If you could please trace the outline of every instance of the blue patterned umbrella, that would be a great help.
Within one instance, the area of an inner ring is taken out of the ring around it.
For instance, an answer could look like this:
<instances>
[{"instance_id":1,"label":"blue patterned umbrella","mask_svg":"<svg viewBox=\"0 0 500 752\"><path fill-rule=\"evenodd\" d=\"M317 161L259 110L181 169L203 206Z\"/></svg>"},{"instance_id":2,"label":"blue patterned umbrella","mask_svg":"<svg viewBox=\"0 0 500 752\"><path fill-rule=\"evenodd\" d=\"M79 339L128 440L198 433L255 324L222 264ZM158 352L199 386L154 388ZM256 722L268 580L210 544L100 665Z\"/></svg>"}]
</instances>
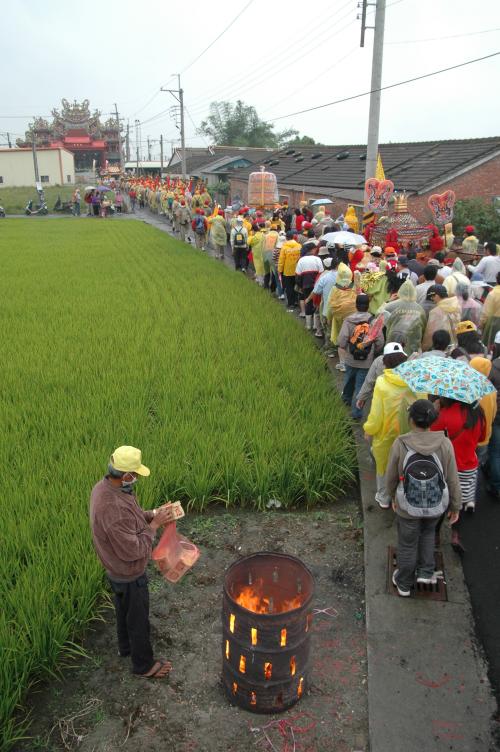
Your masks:
<instances>
[{"instance_id":1,"label":"blue patterned umbrella","mask_svg":"<svg viewBox=\"0 0 500 752\"><path fill-rule=\"evenodd\" d=\"M483 375L474 369L464 361L432 356L427 356L406 361L393 370L405 381L414 393L424 393L454 399L466 403L471 404L479 400L487 394L495 391L493 384Z\"/></svg>"}]
</instances>

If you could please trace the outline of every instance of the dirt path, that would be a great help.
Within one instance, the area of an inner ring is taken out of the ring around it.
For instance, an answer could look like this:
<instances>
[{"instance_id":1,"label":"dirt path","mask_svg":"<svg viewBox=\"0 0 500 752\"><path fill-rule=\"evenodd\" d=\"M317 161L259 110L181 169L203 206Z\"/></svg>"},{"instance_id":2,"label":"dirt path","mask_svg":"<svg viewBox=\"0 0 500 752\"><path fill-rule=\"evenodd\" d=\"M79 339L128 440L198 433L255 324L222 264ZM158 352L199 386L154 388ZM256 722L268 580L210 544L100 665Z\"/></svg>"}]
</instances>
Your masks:
<instances>
[{"instance_id":1,"label":"dirt path","mask_svg":"<svg viewBox=\"0 0 500 752\"><path fill-rule=\"evenodd\" d=\"M132 677L128 660L117 657L113 612L107 608L103 622L98 622L85 643L89 658L64 671L62 680L50 682L31 695L33 740L17 745L17 752L76 750L83 752L217 752L275 751L282 752L359 752L368 750L362 528L357 497L351 497L325 510L303 514L275 511L264 514L219 512L201 516L187 516L179 527L202 548L202 556L193 571L176 585L169 585L150 568L152 638L157 654L170 658L174 667L169 680L159 684ZM260 550L278 551L298 555L311 569L316 583L315 607L323 612L314 615L310 692L292 709L279 716L255 715L231 706L221 690L221 607L223 570L238 557Z\"/></svg>"}]
</instances>

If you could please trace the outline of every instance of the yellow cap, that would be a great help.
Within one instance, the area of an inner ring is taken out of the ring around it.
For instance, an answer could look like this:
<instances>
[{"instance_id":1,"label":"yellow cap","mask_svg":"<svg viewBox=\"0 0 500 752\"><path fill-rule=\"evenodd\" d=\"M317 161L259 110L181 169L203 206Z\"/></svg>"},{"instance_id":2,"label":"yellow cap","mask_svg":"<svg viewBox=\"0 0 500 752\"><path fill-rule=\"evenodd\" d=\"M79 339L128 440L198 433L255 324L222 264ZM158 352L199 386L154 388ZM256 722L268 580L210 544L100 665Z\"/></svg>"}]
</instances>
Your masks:
<instances>
[{"instance_id":1,"label":"yellow cap","mask_svg":"<svg viewBox=\"0 0 500 752\"><path fill-rule=\"evenodd\" d=\"M122 472L134 472L142 476L150 476L150 469L142 464L142 451L132 446L121 446L116 449L111 456L110 461L113 468Z\"/></svg>"},{"instance_id":2,"label":"yellow cap","mask_svg":"<svg viewBox=\"0 0 500 752\"><path fill-rule=\"evenodd\" d=\"M477 326L471 321L468 320L464 321L460 321L455 330L456 334L461 334L463 333L477 331Z\"/></svg>"}]
</instances>

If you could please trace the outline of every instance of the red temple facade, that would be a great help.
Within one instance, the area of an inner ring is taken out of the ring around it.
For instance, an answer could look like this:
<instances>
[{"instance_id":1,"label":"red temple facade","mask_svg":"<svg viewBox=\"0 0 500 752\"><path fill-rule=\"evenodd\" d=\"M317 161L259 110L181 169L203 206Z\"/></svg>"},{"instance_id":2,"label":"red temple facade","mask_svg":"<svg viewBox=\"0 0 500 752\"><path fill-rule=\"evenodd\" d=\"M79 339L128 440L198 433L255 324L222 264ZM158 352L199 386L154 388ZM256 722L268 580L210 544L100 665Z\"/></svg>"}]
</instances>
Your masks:
<instances>
[{"instance_id":1,"label":"red temple facade","mask_svg":"<svg viewBox=\"0 0 500 752\"><path fill-rule=\"evenodd\" d=\"M62 99L62 110L52 109L53 123L42 118L36 118L26 132L25 139L18 139L17 145L21 147L31 146L34 137L37 147L62 147L74 154L75 172L103 171L110 166L119 166L121 143L119 126L115 118L110 118L103 123L100 119L101 114L97 109L91 114L89 106L89 100L85 100L80 104L75 101L71 105L66 99Z\"/></svg>"}]
</instances>

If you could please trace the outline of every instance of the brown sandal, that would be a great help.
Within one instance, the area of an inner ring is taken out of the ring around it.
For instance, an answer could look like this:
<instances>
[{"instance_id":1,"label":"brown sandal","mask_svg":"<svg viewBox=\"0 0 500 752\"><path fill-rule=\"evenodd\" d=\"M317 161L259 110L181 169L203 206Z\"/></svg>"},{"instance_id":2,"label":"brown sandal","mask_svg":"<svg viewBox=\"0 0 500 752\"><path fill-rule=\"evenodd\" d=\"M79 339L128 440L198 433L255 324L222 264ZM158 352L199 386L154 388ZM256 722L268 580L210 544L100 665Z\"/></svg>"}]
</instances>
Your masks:
<instances>
[{"instance_id":1,"label":"brown sandal","mask_svg":"<svg viewBox=\"0 0 500 752\"><path fill-rule=\"evenodd\" d=\"M154 679L162 679L169 675L172 668L172 664L168 661L156 661L148 672L140 675L141 678Z\"/></svg>"}]
</instances>

